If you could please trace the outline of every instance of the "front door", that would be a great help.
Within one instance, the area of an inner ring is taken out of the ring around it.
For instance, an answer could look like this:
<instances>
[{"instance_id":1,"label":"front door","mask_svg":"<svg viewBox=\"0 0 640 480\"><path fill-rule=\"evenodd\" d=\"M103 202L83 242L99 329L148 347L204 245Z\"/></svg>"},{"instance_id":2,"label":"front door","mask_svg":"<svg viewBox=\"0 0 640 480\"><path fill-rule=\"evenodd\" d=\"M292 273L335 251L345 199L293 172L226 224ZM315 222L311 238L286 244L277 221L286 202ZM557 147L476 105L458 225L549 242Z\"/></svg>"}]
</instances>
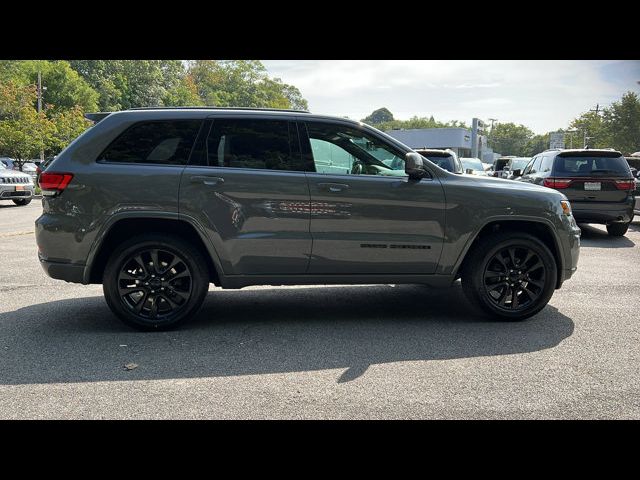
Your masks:
<instances>
[{"instance_id":1,"label":"front door","mask_svg":"<svg viewBox=\"0 0 640 480\"><path fill-rule=\"evenodd\" d=\"M306 272L311 251L311 237L309 231L309 190L302 163L296 123L279 119L216 117L205 124L191 156L192 160L183 173L180 186L180 214L194 218L204 227L219 256L226 275L271 274L302 274Z\"/></svg>"},{"instance_id":2,"label":"front door","mask_svg":"<svg viewBox=\"0 0 640 480\"><path fill-rule=\"evenodd\" d=\"M300 125L303 154L306 150L312 155L316 173L307 173L311 198L311 233L313 244L309 273L328 274L429 274L435 272L442 249L445 223L445 196L439 180L434 177L418 181L409 179L404 172L404 153L365 129L337 123L307 121Z\"/></svg>"}]
</instances>

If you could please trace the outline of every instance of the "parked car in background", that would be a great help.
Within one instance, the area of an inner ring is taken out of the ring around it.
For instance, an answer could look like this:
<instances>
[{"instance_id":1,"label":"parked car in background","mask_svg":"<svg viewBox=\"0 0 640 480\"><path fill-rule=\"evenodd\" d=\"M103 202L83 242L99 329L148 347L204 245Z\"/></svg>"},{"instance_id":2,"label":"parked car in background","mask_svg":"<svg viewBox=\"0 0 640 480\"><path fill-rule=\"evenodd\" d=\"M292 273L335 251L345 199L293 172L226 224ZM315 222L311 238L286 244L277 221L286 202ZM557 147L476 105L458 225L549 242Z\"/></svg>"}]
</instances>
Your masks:
<instances>
[{"instance_id":1,"label":"parked car in background","mask_svg":"<svg viewBox=\"0 0 640 480\"><path fill-rule=\"evenodd\" d=\"M351 284L417 284L451 287L459 277L468 300L494 320L522 320L538 313L578 267L580 231L571 214L571 205L562 194L538 186L449 172L463 172L455 153L421 150L431 161L391 137L359 122L299 111L204 108L165 108L131 110L93 116L104 118L69 145L40 176L44 207L34 226L40 264L50 277L78 283L102 285L108 306L126 324L145 330L168 329L196 315L212 283L228 289L252 285ZM314 148L328 143L356 158L344 172L323 171L336 152L331 148Z\"/></svg>"},{"instance_id":2,"label":"parked car in background","mask_svg":"<svg viewBox=\"0 0 640 480\"><path fill-rule=\"evenodd\" d=\"M531 159L530 157L503 156L495 160L492 169L491 175L498 178L513 179L517 177L526 166Z\"/></svg>"},{"instance_id":3,"label":"parked car in background","mask_svg":"<svg viewBox=\"0 0 640 480\"><path fill-rule=\"evenodd\" d=\"M513 156L504 156L498 158L494 160L493 165L491 169L491 176L499 178L503 178L502 174L504 169L507 165L511 158L516 158Z\"/></svg>"},{"instance_id":4,"label":"parked car in background","mask_svg":"<svg viewBox=\"0 0 640 480\"><path fill-rule=\"evenodd\" d=\"M565 194L572 204L574 216L577 222L605 224L608 232L611 236L624 236L633 217L635 203L634 192L636 185L629 166L620 152L612 149L550 149L535 155L518 180L523 182L541 185L558 190Z\"/></svg>"},{"instance_id":5,"label":"parked car in background","mask_svg":"<svg viewBox=\"0 0 640 480\"><path fill-rule=\"evenodd\" d=\"M38 168L36 164L32 162L27 162L22 165L22 172L25 173L29 174L34 182L36 181L37 177L37 168Z\"/></svg>"},{"instance_id":6,"label":"parked car in background","mask_svg":"<svg viewBox=\"0 0 640 480\"><path fill-rule=\"evenodd\" d=\"M420 149L415 149L415 151L441 168L451 173L460 174L464 173L464 169L462 163L453 150L447 149L431 149L424 148Z\"/></svg>"},{"instance_id":7,"label":"parked car in background","mask_svg":"<svg viewBox=\"0 0 640 480\"><path fill-rule=\"evenodd\" d=\"M523 171L529 163L531 161L531 157L512 157L502 171L502 178L513 180L521 176Z\"/></svg>"},{"instance_id":8,"label":"parked car in background","mask_svg":"<svg viewBox=\"0 0 640 480\"><path fill-rule=\"evenodd\" d=\"M30 204L34 191L34 185L30 176L26 173L7 168L4 162L0 162L0 200L11 200L18 206Z\"/></svg>"},{"instance_id":9,"label":"parked car in background","mask_svg":"<svg viewBox=\"0 0 640 480\"><path fill-rule=\"evenodd\" d=\"M461 162L465 173L470 174L484 176L489 175L484 171L484 166L480 159L476 158L468 157L460 157Z\"/></svg>"}]
</instances>

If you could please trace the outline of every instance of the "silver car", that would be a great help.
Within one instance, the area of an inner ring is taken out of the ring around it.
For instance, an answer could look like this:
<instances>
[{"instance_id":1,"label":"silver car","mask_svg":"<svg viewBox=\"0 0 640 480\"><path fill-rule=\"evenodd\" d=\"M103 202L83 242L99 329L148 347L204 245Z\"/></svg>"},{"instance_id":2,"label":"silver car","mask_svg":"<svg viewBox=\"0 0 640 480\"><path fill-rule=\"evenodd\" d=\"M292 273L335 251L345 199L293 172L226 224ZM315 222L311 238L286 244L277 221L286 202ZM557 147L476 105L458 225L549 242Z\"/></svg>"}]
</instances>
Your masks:
<instances>
[{"instance_id":1,"label":"silver car","mask_svg":"<svg viewBox=\"0 0 640 480\"><path fill-rule=\"evenodd\" d=\"M0 200L11 200L17 205L22 206L30 203L34 194L34 184L31 176L27 173L8 169L0 162Z\"/></svg>"}]
</instances>

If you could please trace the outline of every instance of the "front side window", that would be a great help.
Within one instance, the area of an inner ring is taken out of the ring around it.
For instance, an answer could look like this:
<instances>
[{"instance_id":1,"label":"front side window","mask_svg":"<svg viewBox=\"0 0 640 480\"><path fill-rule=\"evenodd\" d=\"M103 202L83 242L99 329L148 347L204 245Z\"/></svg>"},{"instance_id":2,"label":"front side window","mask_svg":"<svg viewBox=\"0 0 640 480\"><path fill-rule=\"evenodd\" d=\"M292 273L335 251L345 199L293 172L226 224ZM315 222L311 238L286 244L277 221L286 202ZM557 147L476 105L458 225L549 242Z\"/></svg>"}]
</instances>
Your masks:
<instances>
[{"instance_id":1,"label":"front side window","mask_svg":"<svg viewBox=\"0 0 640 480\"><path fill-rule=\"evenodd\" d=\"M186 165L194 142L202 122L198 120L170 120L138 123L131 127L113 141L97 160L113 162L174 165Z\"/></svg>"},{"instance_id":2,"label":"front side window","mask_svg":"<svg viewBox=\"0 0 640 480\"><path fill-rule=\"evenodd\" d=\"M223 167L299 171L305 171L305 166L299 148L296 124L285 120L235 119L215 119L206 144L208 165L214 167Z\"/></svg>"},{"instance_id":3,"label":"front side window","mask_svg":"<svg viewBox=\"0 0 640 480\"><path fill-rule=\"evenodd\" d=\"M391 176L406 176L404 169L404 159L394 152L392 148L380 140L358 129L347 126L310 122L306 125L316 173L352 175L353 174Z\"/></svg>"}]
</instances>

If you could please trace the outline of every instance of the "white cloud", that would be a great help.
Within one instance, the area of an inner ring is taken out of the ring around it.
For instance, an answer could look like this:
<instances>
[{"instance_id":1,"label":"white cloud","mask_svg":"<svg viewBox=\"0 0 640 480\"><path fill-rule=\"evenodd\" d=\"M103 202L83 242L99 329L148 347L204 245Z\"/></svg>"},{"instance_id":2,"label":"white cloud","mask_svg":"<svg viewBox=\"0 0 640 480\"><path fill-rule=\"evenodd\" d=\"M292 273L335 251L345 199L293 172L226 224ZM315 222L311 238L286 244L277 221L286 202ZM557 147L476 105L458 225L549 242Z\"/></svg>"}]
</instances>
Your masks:
<instances>
[{"instance_id":1,"label":"white cloud","mask_svg":"<svg viewBox=\"0 0 640 480\"><path fill-rule=\"evenodd\" d=\"M396 118L406 119L412 116L433 116L440 121L461 120L469 124L472 117L497 118L503 122L521 123L540 133L566 126L574 117L598 104L605 105L619 98L627 90L639 90L636 81L640 79L640 62L600 61L449 61L373 60L303 61L288 60L284 61L263 61L270 73L299 88L313 112L361 119L382 106L389 108ZM616 71L617 79L606 73Z\"/></svg>"}]
</instances>

